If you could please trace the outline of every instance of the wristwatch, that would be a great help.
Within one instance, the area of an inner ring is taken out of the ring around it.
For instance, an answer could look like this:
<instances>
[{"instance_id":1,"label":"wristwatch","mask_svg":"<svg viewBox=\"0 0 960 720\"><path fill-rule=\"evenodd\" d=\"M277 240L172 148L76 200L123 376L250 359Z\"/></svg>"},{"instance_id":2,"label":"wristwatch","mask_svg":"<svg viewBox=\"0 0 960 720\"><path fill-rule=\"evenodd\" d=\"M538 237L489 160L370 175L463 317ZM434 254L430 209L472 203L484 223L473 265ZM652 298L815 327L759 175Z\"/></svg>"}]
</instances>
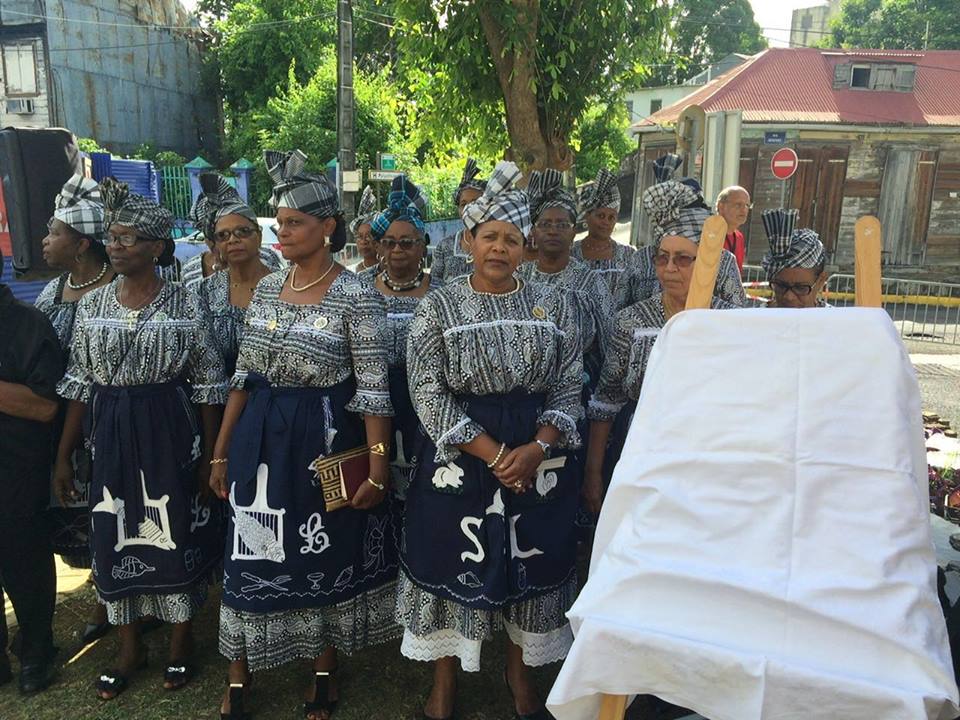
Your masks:
<instances>
[{"instance_id":1,"label":"wristwatch","mask_svg":"<svg viewBox=\"0 0 960 720\"><path fill-rule=\"evenodd\" d=\"M539 439L535 439L536 444L539 446L543 453L545 458L549 458L551 450L551 445L544 441Z\"/></svg>"}]
</instances>

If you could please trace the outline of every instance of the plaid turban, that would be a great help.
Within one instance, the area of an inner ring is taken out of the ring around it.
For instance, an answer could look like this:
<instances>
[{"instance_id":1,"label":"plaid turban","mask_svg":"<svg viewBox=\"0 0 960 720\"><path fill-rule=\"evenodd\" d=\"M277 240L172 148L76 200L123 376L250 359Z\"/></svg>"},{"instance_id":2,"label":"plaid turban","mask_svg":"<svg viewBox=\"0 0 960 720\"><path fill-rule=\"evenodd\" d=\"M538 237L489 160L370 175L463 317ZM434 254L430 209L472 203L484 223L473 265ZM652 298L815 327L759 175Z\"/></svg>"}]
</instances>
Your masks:
<instances>
[{"instance_id":1,"label":"plaid turban","mask_svg":"<svg viewBox=\"0 0 960 720\"><path fill-rule=\"evenodd\" d=\"M769 281L783 270L789 268L818 268L825 263L825 249L817 233L808 228L794 229L799 210L772 209L762 212L762 219L771 250L761 260Z\"/></svg>"},{"instance_id":2,"label":"plaid turban","mask_svg":"<svg viewBox=\"0 0 960 720\"><path fill-rule=\"evenodd\" d=\"M108 228L114 224L132 227L139 233L148 238L168 241L170 246L174 245L171 236L174 220L170 211L147 198L130 192L128 185L108 177L100 183L100 192L105 208L104 226Z\"/></svg>"},{"instance_id":3,"label":"plaid turban","mask_svg":"<svg viewBox=\"0 0 960 720\"><path fill-rule=\"evenodd\" d=\"M423 219L426 209L426 201L419 188L403 175L399 175L393 179L389 196L387 208L377 215L371 223L371 230L374 238L379 241L387 231L391 224L396 221L401 221L409 223L414 226L421 235L425 236L425 227Z\"/></svg>"},{"instance_id":4,"label":"plaid turban","mask_svg":"<svg viewBox=\"0 0 960 720\"><path fill-rule=\"evenodd\" d=\"M671 153L662 156L653 162L653 171L657 182L662 183L673 179L682 164L682 158L678 155Z\"/></svg>"},{"instance_id":5,"label":"plaid turban","mask_svg":"<svg viewBox=\"0 0 960 720\"><path fill-rule=\"evenodd\" d=\"M217 220L227 215L236 214L249 219L252 223L257 224L257 217L255 212L247 205L243 201L236 189L231 186L224 177L216 173L202 173L199 178L202 192L197 198L189 212L189 218L208 240L212 240Z\"/></svg>"},{"instance_id":6,"label":"plaid turban","mask_svg":"<svg viewBox=\"0 0 960 720\"><path fill-rule=\"evenodd\" d=\"M507 161L498 163L481 196L475 201L465 206L462 213L462 219L467 229L472 230L485 221L496 220L511 223L519 229L524 238L528 237L532 227L528 197L523 191L514 189L514 185L523 175L514 163Z\"/></svg>"},{"instance_id":7,"label":"plaid turban","mask_svg":"<svg viewBox=\"0 0 960 720\"><path fill-rule=\"evenodd\" d=\"M360 225L371 223L378 213L376 205L377 201L373 190L369 185L365 187L359 203L358 212L357 216L350 222L349 227L351 235L355 235Z\"/></svg>"},{"instance_id":8,"label":"plaid turban","mask_svg":"<svg viewBox=\"0 0 960 720\"><path fill-rule=\"evenodd\" d=\"M463 191L467 189L473 189L482 192L486 186L486 181L477 178L479 171L476 161L472 158L468 158L459 184L454 192L454 204L459 206L460 198Z\"/></svg>"},{"instance_id":9,"label":"plaid turban","mask_svg":"<svg viewBox=\"0 0 960 720\"><path fill-rule=\"evenodd\" d=\"M95 240L101 243L105 242L104 209L99 186L94 180L75 174L69 179L55 199L54 217L75 230L79 234Z\"/></svg>"},{"instance_id":10,"label":"plaid turban","mask_svg":"<svg viewBox=\"0 0 960 720\"><path fill-rule=\"evenodd\" d=\"M663 238L669 235L684 237L699 244L704 222L710 215L710 211L703 206L703 194L690 185L679 181L671 180L651 186L645 191L642 199L643 207L654 226L652 232L654 239L654 245L658 247Z\"/></svg>"},{"instance_id":11,"label":"plaid turban","mask_svg":"<svg viewBox=\"0 0 960 720\"><path fill-rule=\"evenodd\" d=\"M526 191L529 200L531 218L534 222L546 209L558 207L563 209L570 213L574 219L577 215L577 201L573 194L563 186L562 173L554 169L549 169L542 171L532 171Z\"/></svg>"},{"instance_id":12,"label":"plaid turban","mask_svg":"<svg viewBox=\"0 0 960 720\"><path fill-rule=\"evenodd\" d=\"M264 157L268 172L274 183L270 203L274 209L289 208L320 218L326 218L340 214L337 189L326 176L308 173L304 170L307 157L300 149L290 152L265 150Z\"/></svg>"},{"instance_id":13,"label":"plaid turban","mask_svg":"<svg viewBox=\"0 0 960 720\"><path fill-rule=\"evenodd\" d=\"M616 175L605 168L601 168L598 172L595 181L583 187L578 195L581 222L585 217L587 213L599 208L608 208L619 212L621 201Z\"/></svg>"}]
</instances>

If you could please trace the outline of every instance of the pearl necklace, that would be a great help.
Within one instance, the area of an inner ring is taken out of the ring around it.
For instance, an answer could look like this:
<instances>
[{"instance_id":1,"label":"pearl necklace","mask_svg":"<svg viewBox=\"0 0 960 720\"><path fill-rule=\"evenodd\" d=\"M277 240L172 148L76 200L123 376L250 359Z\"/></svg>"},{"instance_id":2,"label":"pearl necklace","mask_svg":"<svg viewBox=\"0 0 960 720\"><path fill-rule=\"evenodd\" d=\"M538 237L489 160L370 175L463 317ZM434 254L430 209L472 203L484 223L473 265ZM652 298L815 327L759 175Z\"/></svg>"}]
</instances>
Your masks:
<instances>
[{"instance_id":1,"label":"pearl necklace","mask_svg":"<svg viewBox=\"0 0 960 720\"><path fill-rule=\"evenodd\" d=\"M335 261L331 260L331 263L327 270L320 275L317 279L299 288L295 286L295 279L298 266L294 265L291 271L289 281L289 287L295 292L303 292L321 282L333 269L336 265Z\"/></svg>"},{"instance_id":2,"label":"pearl necklace","mask_svg":"<svg viewBox=\"0 0 960 720\"><path fill-rule=\"evenodd\" d=\"M68 287L72 290L80 290L95 284L103 278L109 268L109 263L104 262L98 275L89 281L84 283L76 284L72 281L72 273L68 273L67 282Z\"/></svg>"},{"instance_id":3,"label":"pearl necklace","mask_svg":"<svg viewBox=\"0 0 960 720\"><path fill-rule=\"evenodd\" d=\"M421 268L416 276L412 280L404 282L397 282L390 278L387 268L381 272L381 277L386 287L395 292L401 292L411 290L420 286L424 277L424 270Z\"/></svg>"}]
</instances>

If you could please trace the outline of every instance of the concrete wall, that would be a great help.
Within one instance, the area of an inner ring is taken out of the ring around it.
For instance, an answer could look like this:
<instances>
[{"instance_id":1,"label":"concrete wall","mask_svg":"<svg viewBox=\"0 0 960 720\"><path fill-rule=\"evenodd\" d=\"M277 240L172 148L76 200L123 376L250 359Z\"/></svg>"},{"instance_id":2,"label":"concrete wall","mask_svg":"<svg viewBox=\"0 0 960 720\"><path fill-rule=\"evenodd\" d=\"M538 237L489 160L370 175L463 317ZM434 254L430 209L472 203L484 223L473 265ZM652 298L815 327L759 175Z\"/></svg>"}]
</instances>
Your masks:
<instances>
[{"instance_id":1,"label":"concrete wall","mask_svg":"<svg viewBox=\"0 0 960 720\"><path fill-rule=\"evenodd\" d=\"M831 0L820 5L811 7L794 9L792 13L790 40L790 47L810 47L819 45L828 35L830 20L838 14L840 9L840 0Z\"/></svg>"},{"instance_id":2,"label":"concrete wall","mask_svg":"<svg viewBox=\"0 0 960 720\"><path fill-rule=\"evenodd\" d=\"M679 86L667 86L652 88L643 88L626 93L624 102L632 102L632 113L630 117L631 124L650 116L650 100L658 99L662 101L661 108L666 108L700 89L701 85L681 85ZM635 134L630 137L635 137Z\"/></svg>"}]
</instances>

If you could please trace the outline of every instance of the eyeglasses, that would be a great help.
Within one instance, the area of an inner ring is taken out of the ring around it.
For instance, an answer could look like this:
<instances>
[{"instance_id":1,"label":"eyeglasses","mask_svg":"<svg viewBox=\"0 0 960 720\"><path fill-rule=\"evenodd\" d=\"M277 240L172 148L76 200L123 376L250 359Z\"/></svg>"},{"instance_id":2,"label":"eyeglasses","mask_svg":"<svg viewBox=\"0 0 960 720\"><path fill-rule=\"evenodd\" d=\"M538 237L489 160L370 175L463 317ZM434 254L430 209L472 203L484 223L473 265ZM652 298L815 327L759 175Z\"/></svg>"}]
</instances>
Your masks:
<instances>
[{"instance_id":1,"label":"eyeglasses","mask_svg":"<svg viewBox=\"0 0 960 720\"><path fill-rule=\"evenodd\" d=\"M537 229L549 231L550 230L568 230L574 227L573 223L566 221L545 221L538 221L534 224Z\"/></svg>"},{"instance_id":2,"label":"eyeglasses","mask_svg":"<svg viewBox=\"0 0 960 720\"><path fill-rule=\"evenodd\" d=\"M391 250L395 247L399 247L404 250L410 250L417 244L421 242L420 240L416 238L403 237L398 239L392 238L382 238L380 242L382 247L387 250Z\"/></svg>"},{"instance_id":3,"label":"eyeglasses","mask_svg":"<svg viewBox=\"0 0 960 720\"><path fill-rule=\"evenodd\" d=\"M148 240L150 239L135 235L115 235L110 232L107 236L107 245L117 244L124 247L132 247L140 240Z\"/></svg>"},{"instance_id":4,"label":"eyeglasses","mask_svg":"<svg viewBox=\"0 0 960 720\"><path fill-rule=\"evenodd\" d=\"M724 204L728 205L734 209L743 210L751 210L755 207L753 203L746 203L742 202L732 203L728 201L724 201L723 205Z\"/></svg>"},{"instance_id":5,"label":"eyeglasses","mask_svg":"<svg viewBox=\"0 0 960 720\"><path fill-rule=\"evenodd\" d=\"M797 284L786 283L778 280L774 280L770 284L776 294L781 295L785 295L788 291L792 291L796 296L801 297L807 296L813 291L814 285L801 283Z\"/></svg>"},{"instance_id":6,"label":"eyeglasses","mask_svg":"<svg viewBox=\"0 0 960 720\"><path fill-rule=\"evenodd\" d=\"M669 253L658 253L654 258L654 264L658 267L662 267L667 266L672 256L674 266L680 269L685 269L690 267L696 260L696 256L681 254L670 255Z\"/></svg>"},{"instance_id":7,"label":"eyeglasses","mask_svg":"<svg viewBox=\"0 0 960 720\"><path fill-rule=\"evenodd\" d=\"M244 240L252 236L258 232L259 228L248 226L244 226L229 230L223 230L214 233L214 238L216 242L227 242L231 237L235 237L240 240Z\"/></svg>"}]
</instances>

